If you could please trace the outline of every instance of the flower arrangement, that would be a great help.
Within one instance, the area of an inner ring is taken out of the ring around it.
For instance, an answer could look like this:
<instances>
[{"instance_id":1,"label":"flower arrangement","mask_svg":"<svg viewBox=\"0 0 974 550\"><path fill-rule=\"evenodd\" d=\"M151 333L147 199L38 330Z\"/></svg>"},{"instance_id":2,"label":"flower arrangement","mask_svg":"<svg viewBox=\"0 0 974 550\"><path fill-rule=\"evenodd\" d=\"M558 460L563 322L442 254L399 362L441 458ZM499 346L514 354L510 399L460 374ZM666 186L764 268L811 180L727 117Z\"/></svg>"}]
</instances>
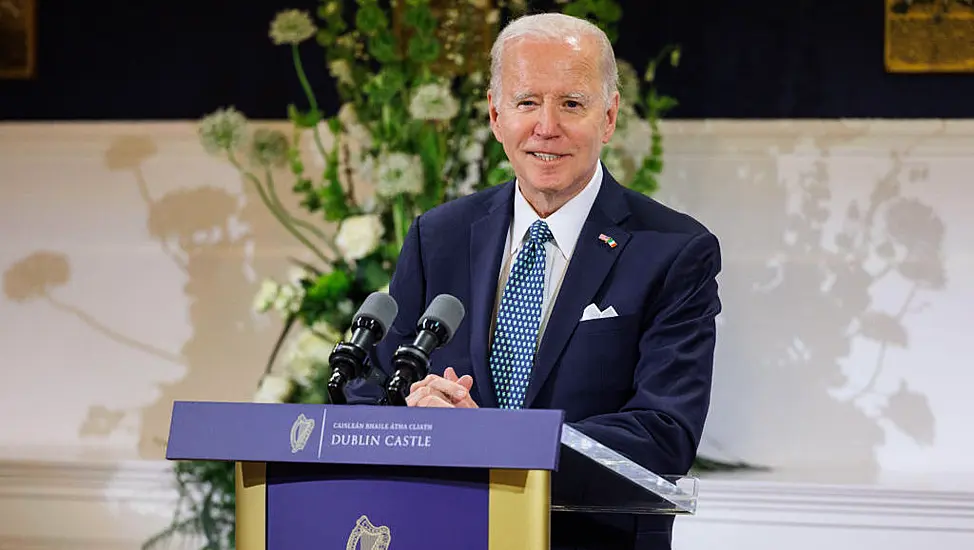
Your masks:
<instances>
[{"instance_id":1,"label":"flower arrangement","mask_svg":"<svg viewBox=\"0 0 974 550\"><path fill-rule=\"evenodd\" d=\"M294 275L285 281L264 280L254 300L255 310L280 314L285 326L271 354L254 399L263 402L327 403L328 356L354 315L355 309L371 292L387 288L409 224L419 214L443 202L512 179L513 173L500 144L491 138L484 90L489 76L489 50L502 22L530 9L525 0L398 0L387 4L372 0L347 1L321 0L315 19L305 11L289 10L278 13L268 32L273 43L288 48L308 106L288 105L291 134L267 128L252 128L244 114L229 106L204 117L199 127L200 142L208 152L225 157L255 189L262 202L281 225L311 253L314 263L296 262ZM642 76L630 64L618 59L622 100L616 134L604 150L603 160L620 183L645 193L654 192L662 169L662 137L657 122L677 101L659 94L653 85L658 65L679 63L679 49L667 46L648 66ZM183 502L170 528L146 543L147 549L179 533L203 536L207 549L234 547L234 465L225 463L177 463L175 471ZM337 87L342 106L331 116L323 112L304 70L300 46L313 39L323 48L325 61ZM623 11L614 0L558 1L563 12L596 22L614 41ZM285 168L291 174L290 191L300 198L301 207L324 222L319 226L294 215L283 205L273 173Z\"/></svg>"}]
</instances>

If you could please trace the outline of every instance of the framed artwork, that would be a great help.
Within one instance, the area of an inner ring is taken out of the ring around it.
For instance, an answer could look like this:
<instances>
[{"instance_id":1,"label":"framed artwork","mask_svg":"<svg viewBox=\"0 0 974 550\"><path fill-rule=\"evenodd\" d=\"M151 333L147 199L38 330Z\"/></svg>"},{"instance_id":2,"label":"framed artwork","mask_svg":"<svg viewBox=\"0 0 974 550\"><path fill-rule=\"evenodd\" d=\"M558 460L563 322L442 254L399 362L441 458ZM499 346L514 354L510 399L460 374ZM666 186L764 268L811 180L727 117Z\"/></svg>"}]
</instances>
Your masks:
<instances>
[{"instance_id":1,"label":"framed artwork","mask_svg":"<svg viewBox=\"0 0 974 550\"><path fill-rule=\"evenodd\" d=\"M30 79L35 75L36 53L36 0L0 0L0 78L7 79Z\"/></svg>"},{"instance_id":2,"label":"framed artwork","mask_svg":"<svg viewBox=\"0 0 974 550\"><path fill-rule=\"evenodd\" d=\"M885 64L888 72L914 73L951 72L974 72L974 0L886 0L885 21Z\"/></svg>"}]
</instances>

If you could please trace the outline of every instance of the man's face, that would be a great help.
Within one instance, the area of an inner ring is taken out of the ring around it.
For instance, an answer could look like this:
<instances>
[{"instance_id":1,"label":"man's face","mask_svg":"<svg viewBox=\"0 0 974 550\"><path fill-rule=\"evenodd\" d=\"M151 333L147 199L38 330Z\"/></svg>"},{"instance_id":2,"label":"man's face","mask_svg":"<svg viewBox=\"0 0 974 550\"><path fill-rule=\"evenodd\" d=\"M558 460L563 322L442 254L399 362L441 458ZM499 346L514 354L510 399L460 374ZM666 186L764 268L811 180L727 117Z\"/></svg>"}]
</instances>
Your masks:
<instances>
[{"instance_id":1,"label":"man's face","mask_svg":"<svg viewBox=\"0 0 974 550\"><path fill-rule=\"evenodd\" d=\"M613 94L607 106L602 99L602 86L598 47L593 39L586 37L580 40L572 39L555 41L530 38L514 40L506 45L501 70L501 97L488 96L492 129L495 136L502 144L527 199L538 209L537 201L550 204L554 211L583 189L592 176L603 145L608 142L614 130L618 111L618 93ZM538 212L545 216L551 212Z\"/></svg>"}]
</instances>

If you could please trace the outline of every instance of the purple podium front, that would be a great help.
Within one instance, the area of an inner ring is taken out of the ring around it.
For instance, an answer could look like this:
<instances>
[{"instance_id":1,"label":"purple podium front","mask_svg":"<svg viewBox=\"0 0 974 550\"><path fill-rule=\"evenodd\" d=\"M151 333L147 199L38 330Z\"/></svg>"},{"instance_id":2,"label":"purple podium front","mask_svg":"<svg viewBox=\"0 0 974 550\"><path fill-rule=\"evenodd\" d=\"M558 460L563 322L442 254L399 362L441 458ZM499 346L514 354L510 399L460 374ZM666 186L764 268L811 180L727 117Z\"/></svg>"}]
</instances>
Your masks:
<instances>
[{"instance_id":1,"label":"purple podium front","mask_svg":"<svg viewBox=\"0 0 974 550\"><path fill-rule=\"evenodd\" d=\"M166 457L171 460L233 461L237 463L237 550L290 550L309 547L378 550L403 548L489 550L506 548L547 549L550 502L550 471L557 469L563 416L561 411L453 410L425 408L199 402L175 402Z\"/></svg>"},{"instance_id":2,"label":"purple podium front","mask_svg":"<svg viewBox=\"0 0 974 550\"><path fill-rule=\"evenodd\" d=\"M354 550L444 549L487 550L548 550L551 511L635 514L693 514L696 508L696 478L652 473L563 422L562 410L445 409L431 408L208 402L175 402L166 457L171 460L231 461L236 463L236 550L290 550L315 547ZM551 478L565 449L576 479L598 489L552 495Z\"/></svg>"}]
</instances>

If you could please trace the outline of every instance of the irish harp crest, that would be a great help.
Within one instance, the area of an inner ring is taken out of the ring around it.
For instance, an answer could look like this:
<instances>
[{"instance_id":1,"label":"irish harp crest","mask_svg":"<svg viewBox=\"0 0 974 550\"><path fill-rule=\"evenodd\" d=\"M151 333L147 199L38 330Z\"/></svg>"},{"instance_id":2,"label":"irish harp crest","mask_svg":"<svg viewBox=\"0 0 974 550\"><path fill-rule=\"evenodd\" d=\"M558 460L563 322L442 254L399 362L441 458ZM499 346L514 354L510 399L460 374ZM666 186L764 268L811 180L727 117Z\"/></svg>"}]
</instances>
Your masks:
<instances>
[{"instance_id":1,"label":"irish harp crest","mask_svg":"<svg viewBox=\"0 0 974 550\"><path fill-rule=\"evenodd\" d=\"M346 550L388 550L391 540L391 534L390 529L386 526L374 526L366 515L362 515L356 522L355 526L352 530L347 541Z\"/></svg>"},{"instance_id":2,"label":"irish harp crest","mask_svg":"<svg viewBox=\"0 0 974 550\"><path fill-rule=\"evenodd\" d=\"M292 454L296 453L304 449L313 430L315 425L315 421L307 417L301 413L292 425L290 433L290 441Z\"/></svg>"}]
</instances>

